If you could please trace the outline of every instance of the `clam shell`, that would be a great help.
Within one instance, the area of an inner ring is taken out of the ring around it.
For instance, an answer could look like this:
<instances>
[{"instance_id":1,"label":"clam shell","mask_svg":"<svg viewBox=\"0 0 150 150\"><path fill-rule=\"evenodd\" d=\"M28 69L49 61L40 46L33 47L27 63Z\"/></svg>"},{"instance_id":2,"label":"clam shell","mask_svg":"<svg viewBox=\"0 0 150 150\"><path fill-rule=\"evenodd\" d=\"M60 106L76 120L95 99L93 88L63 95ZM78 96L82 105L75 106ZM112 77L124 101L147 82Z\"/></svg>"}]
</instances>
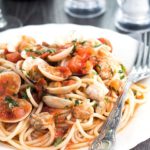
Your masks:
<instances>
[{"instance_id":1,"label":"clam shell","mask_svg":"<svg viewBox=\"0 0 150 150\"><path fill-rule=\"evenodd\" d=\"M22 70L25 75L29 73L29 71L33 68L31 67L38 66L40 64L45 64L46 63L43 59L39 58L35 58L35 59L31 57L29 57L26 59L25 60L22 65Z\"/></svg>"},{"instance_id":2,"label":"clam shell","mask_svg":"<svg viewBox=\"0 0 150 150\"><path fill-rule=\"evenodd\" d=\"M7 81L6 85L4 86L2 87L4 87L6 91L10 91L11 93L8 94L17 94L19 91L21 84L21 80L19 75L12 71L8 71L0 73L0 84L3 84L3 80Z\"/></svg>"},{"instance_id":3,"label":"clam shell","mask_svg":"<svg viewBox=\"0 0 150 150\"><path fill-rule=\"evenodd\" d=\"M34 84L31 82L30 81L24 74L21 70L23 61L21 60L17 62L16 65L16 70L18 74L23 78L21 79L24 79L26 83L30 84L29 85L34 87Z\"/></svg>"},{"instance_id":4,"label":"clam shell","mask_svg":"<svg viewBox=\"0 0 150 150\"><path fill-rule=\"evenodd\" d=\"M66 79L62 77L61 78L58 74L58 76L53 74L56 73L56 68L52 66L50 66L50 65L46 63L47 64L39 64L38 67L40 71L43 75L49 79L53 80L54 81L62 81Z\"/></svg>"},{"instance_id":5,"label":"clam shell","mask_svg":"<svg viewBox=\"0 0 150 150\"><path fill-rule=\"evenodd\" d=\"M19 107L20 105L23 109L24 107L25 115L20 118L15 118L17 119L12 118L6 119L0 117L0 121L2 122L11 123L15 123L20 121L24 119L30 114L32 109L32 105L27 101L23 99L21 99L15 98L18 100L15 100L19 103Z\"/></svg>"},{"instance_id":6,"label":"clam shell","mask_svg":"<svg viewBox=\"0 0 150 150\"><path fill-rule=\"evenodd\" d=\"M43 97L43 101L49 106L55 108L60 108L71 107L73 104L73 102L69 100L62 98L61 98L54 96L48 95Z\"/></svg>"},{"instance_id":7,"label":"clam shell","mask_svg":"<svg viewBox=\"0 0 150 150\"><path fill-rule=\"evenodd\" d=\"M69 79L72 79L76 81L76 83L71 85L60 87L46 87L46 88L48 92L48 93L53 94L64 94L69 93L74 90L78 89L81 85L82 82L80 78L74 76Z\"/></svg>"},{"instance_id":8,"label":"clam shell","mask_svg":"<svg viewBox=\"0 0 150 150\"><path fill-rule=\"evenodd\" d=\"M72 52L73 48L73 46L72 46L68 48L63 50L59 53L51 56L51 55L48 56L48 60L51 62L55 62L60 61L64 59Z\"/></svg>"}]
</instances>

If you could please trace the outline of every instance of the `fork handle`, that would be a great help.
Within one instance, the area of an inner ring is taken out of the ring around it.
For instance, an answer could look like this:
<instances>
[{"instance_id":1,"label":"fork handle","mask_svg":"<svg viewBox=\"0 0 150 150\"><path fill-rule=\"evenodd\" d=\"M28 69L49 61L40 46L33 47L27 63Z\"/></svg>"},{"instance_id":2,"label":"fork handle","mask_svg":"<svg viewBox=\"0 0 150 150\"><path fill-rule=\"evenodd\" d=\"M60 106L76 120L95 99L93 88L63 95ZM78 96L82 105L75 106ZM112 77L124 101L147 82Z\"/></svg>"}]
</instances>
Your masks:
<instances>
[{"instance_id":1,"label":"fork handle","mask_svg":"<svg viewBox=\"0 0 150 150\"><path fill-rule=\"evenodd\" d=\"M126 82L124 88L122 95L118 98L116 103L106 121L102 127L100 131L100 132L99 136L95 139L90 148L90 150L112 150L115 144L116 138L115 139L115 134L118 124L119 124L122 112L122 108L127 94L128 90L132 84L133 78L134 77L129 77Z\"/></svg>"}]
</instances>

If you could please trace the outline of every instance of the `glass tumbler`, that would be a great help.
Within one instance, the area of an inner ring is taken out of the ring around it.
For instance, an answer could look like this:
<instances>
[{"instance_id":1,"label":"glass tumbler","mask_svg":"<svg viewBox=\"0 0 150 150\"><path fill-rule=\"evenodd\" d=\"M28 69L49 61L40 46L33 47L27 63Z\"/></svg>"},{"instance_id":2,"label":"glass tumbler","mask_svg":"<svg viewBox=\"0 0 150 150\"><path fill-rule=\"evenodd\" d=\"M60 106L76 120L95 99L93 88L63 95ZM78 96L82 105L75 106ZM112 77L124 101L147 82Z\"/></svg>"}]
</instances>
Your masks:
<instances>
[{"instance_id":1,"label":"glass tumbler","mask_svg":"<svg viewBox=\"0 0 150 150\"><path fill-rule=\"evenodd\" d=\"M146 30L150 29L150 1L148 0L117 0L119 6L118 10L116 14L115 22L115 26L120 30L126 32L130 32L142 30Z\"/></svg>"},{"instance_id":2,"label":"glass tumbler","mask_svg":"<svg viewBox=\"0 0 150 150\"><path fill-rule=\"evenodd\" d=\"M91 18L96 17L104 13L105 11L105 0L66 0L64 5L64 9L67 14L73 17L80 18Z\"/></svg>"}]
</instances>

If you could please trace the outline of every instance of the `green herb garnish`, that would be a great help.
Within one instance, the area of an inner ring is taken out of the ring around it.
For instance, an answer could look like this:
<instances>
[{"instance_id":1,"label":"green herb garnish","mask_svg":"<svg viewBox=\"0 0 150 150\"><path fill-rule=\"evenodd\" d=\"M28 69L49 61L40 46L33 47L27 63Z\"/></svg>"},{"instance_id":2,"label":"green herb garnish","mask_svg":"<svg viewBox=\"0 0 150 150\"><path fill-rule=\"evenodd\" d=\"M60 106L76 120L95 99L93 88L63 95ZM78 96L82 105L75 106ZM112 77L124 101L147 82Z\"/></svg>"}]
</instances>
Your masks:
<instances>
[{"instance_id":1,"label":"green herb garnish","mask_svg":"<svg viewBox=\"0 0 150 150\"><path fill-rule=\"evenodd\" d=\"M23 50L27 51L25 52L32 52L34 50L27 48Z\"/></svg>"},{"instance_id":2,"label":"green herb garnish","mask_svg":"<svg viewBox=\"0 0 150 150\"><path fill-rule=\"evenodd\" d=\"M76 43L75 45L74 43L73 48L70 54L71 54L72 57L74 53L75 53L76 49Z\"/></svg>"},{"instance_id":3,"label":"green herb garnish","mask_svg":"<svg viewBox=\"0 0 150 150\"><path fill-rule=\"evenodd\" d=\"M96 48L100 46L102 44L98 44L94 45L94 48Z\"/></svg>"},{"instance_id":4,"label":"green herb garnish","mask_svg":"<svg viewBox=\"0 0 150 150\"><path fill-rule=\"evenodd\" d=\"M120 77L121 80L125 78L125 76L123 75L121 76Z\"/></svg>"},{"instance_id":5,"label":"green herb garnish","mask_svg":"<svg viewBox=\"0 0 150 150\"><path fill-rule=\"evenodd\" d=\"M100 65L96 65L96 69L97 67L100 71L101 70L101 66Z\"/></svg>"},{"instance_id":6,"label":"green herb garnish","mask_svg":"<svg viewBox=\"0 0 150 150\"><path fill-rule=\"evenodd\" d=\"M80 44L83 45L88 41L81 41Z\"/></svg>"},{"instance_id":7,"label":"green herb garnish","mask_svg":"<svg viewBox=\"0 0 150 150\"><path fill-rule=\"evenodd\" d=\"M71 43L76 43L77 41L77 39L75 39L71 41L73 42Z\"/></svg>"},{"instance_id":8,"label":"green herb garnish","mask_svg":"<svg viewBox=\"0 0 150 150\"><path fill-rule=\"evenodd\" d=\"M80 100L75 100L75 106L78 106L80 104L79 101Z\"/></svg>"},{"instance_id":9,"label":"green herb garnish","mask_svg":"<svg viewBox=\"0 0 150 150\"><path fill-rule=\"evenodd\" d=\"M93 107L97 107L98 105L99 104L95 102L93 106Z\"/></svg>"},{"instance_id":10,"label":"green herb garnish","mask_svg":"<svg viewBox=\"0 0 150 150\"><path fill-rule=\"evenodd\" d=\"M30 56L33 58L31 59L36 59L36 57L34 56Z\"/></svg>"},{"instance_id":11,"label":"green herb garnish","mask_svg":"<svg viewBox=\"0 0 150 150\"><path fill-rule=\"evenodd\" d=\"M10 109L12 109L14 107L18 107L19 106L18 102L17 102L9 96L6 96L5 99L6 104L7 103Z\"/></svg>"},{"instance_id":12,"label":"green herb garnish","mask_svg":"<svg viewBox=\"0 0 150 150\"><path fill-rule=\"evenodd\" d=\"M4 72L4 70L0 70L0 73Z\"/></svg>"},{"instance_id":13,"label":"green herb garnish","mask_svg":"<svg viewBox=\"0 0 150 150\"><path fill-rule=\"evenodd\" d=\"M122 64L120 64L121 68L121 69L125 74L126 70L126 69L124 65Z\"/></svg>"},{"instance_id":14,"label":"green herb garnish","mask_svg":"<svg viewBox=\"0 0 150 150\"><path fill-rule=\"evenodd\" d=\"M118 73L123 73L123 70L119 70Z\"/></svg>"},{"instance_id":15,"label":"green herb garnish","mask_svg":"<svg viewBox=\"0 0 150 150\"><path fill-rule=\"evenodd\" d=\"M137 91L135 91L137 90L133 91L135 97L137 95Z\"/></svg>"},{"instance_id":16,"label":"green herb garnish","mask_svg":"<svg viewBox=\"0 0 150 150\"><path fill-rule=\"evenodd\" d=\"M42 54L47 53L45 52L51 53L55 53L57 51L53 49L49 49L37 50L35 51L31 49L25 49L26 52L33 52L33 53L41 55Z\"/></svg>"},{"instance_id":17,"label":"green herb garnish","mask_svg":"<svg viewBox=\"0 0 150 150\"><path fill-rule=\"evenodd\" d=\"M62 137L57 137L59 138L56 138L53 144L55 147L57 146L63 141Z\"/></svg>"},{"instance_id":18,"label":"green herb garnish","mask_svg":"<svg viewBox=\"0 0 150 150\"><path fill-rule=\"evenodd\" d=\"M22 91L21 96L23 99L28 99L28 97L26 93L27 92L23 92Z\"/></svg>"},{"instance_id":19,"label":"green herb garnish","mask_svg":"<svg viewBox=\"0 0 150 150\"><path fill-rule=\"evenodd\" d=\"M54 53L57 51L54 49L48 49L46 50L45 51L45 52Z\"/></svg>"},{"instance_id":20,"label":"green herb garnish","mask_svg":"<svg viewBox=\"0 0 150 150\"><path fill-rule=\"evenodd\" d=\"M105 97L104 99L106 103L109 101L108 97Z\"/></svg>"}]
</instances>

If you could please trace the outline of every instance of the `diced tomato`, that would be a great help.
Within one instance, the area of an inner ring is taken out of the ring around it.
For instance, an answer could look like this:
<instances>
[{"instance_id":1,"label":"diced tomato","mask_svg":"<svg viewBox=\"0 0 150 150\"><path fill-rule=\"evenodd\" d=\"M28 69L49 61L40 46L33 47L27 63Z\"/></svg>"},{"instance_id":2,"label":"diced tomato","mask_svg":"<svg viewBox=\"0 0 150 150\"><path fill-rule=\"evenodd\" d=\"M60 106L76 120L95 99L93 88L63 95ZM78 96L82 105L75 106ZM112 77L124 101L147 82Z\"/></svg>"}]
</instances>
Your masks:
<instances>
[{"instance_id":1,"label":"diced tomato","mask_svg":"<svg viewBox=\"0 0 150 150\"><path fill-rule=\"evenodd\" d=\"M45 58L50 54L47 52L43 53L41 56L40 54L40 58L44 59Z\"/></svg>"},{"instance_id":2,"label":"diced tomato","mask_svg":"<svg viewBox=\"0 0 150 150\"><path fill-rule=\"evenodd\" d=\"M88 47L78 46L76 52L78 53L76 54L82 57L82 59L88 60L87 59L95 53L93 49L94 48Z\"/></svg>"},{"instance_id":3,"label":"diced tomato","mask_svg":"<svg viewBox=\"0 0 150 150\"><path fill-rule=\"evenodd\" d=\"M71 70L70 72L70 68L64 66L60 66L56 68L62 73L64 77L68 77L72 75Z\"/></svg>"},{"instance_id":4,"label":"diced tomato","mask_svg":"<svg viewBox=\"0 0 150 150\"><path fill-rule=\"evenodd\" d=\"M98 40L102 43L109 46L111 48L110 52L112 52L112 45L110 41L108 39L104 38L99 38Z\"/></svg>"},{"instance_id":5,"label":"diced tomato","mask_svg":"<svg viewBox=\"0 0 150 150\"><path fill-rule=\"evenodd\" d=\"M47 86L47 83L45 79L44 78L40 78L42 79L39 79L35 86L36 92L37 90L38 98L39 99L42 97L43 93L43 88L46 84Z\"/></svg>"},{"instance_id":6,"label":"diced tomato","mask_svg":"<svg viewBox=\"0 0 150 150\"><path fill-rule=\"evenodd\" d=\"M77 55L75 56L71 59L68 61L68 66L72 73L82 73L83 63L82 62L82 58L79 56Z\"/></svg>"},{"instance_id":7,"label":"diced tomato","mask_svg":"<svg viewBox=\"0 0 150 150\"><path fill-rule=\"evenodd\" d=\"M14 107L13 109L12 107L12 111L15 117L16 118L20 118L24 116L25 114L25 112L23 108L18 107Z\"/></svg>"},{"instance_id":8,"label":"diced tomato","mask_svg":"<svg viewBox=\"0 0 150 150\"><path fill-rule=\"evenodd\" d=\"M5 55L10 53L7 48L6 48L4 52Z\"/></svg>"},{"instance_id":9,"label":"diced tomato","mask_svg":"<svg viewBox=\"0 0 150 150\"><path fill-rule=\"evenodd\" d=\"M68 66L72 73L79 74L87 74L91 69L93 66L93 65L90 61L86 60L84 60L81 56L77 55L75 56L70 60L68 62Z\"/></svg>"},{"instance_id":10,"label":"diced tomato","mask_svg":"<svg viewBox=\"0 0 150 150\"><path fill-rule=\"evenodd\" d=\"M39 57L39 55L33 52L26 52L26 55L29 57L34 57L32 58L36 57Z\"/></svg>"},{"instance_id":11,"label":"diced tomato","mask_svg":"<svg viewBox=\"0 0 150 150\"><path fill-rule=\"evenodd\" d=\"M20 60L22 59L20 53L18 52L14 52L6 54L6 59L14 63L15 63Z\"/></svg>"}]
</instances>

